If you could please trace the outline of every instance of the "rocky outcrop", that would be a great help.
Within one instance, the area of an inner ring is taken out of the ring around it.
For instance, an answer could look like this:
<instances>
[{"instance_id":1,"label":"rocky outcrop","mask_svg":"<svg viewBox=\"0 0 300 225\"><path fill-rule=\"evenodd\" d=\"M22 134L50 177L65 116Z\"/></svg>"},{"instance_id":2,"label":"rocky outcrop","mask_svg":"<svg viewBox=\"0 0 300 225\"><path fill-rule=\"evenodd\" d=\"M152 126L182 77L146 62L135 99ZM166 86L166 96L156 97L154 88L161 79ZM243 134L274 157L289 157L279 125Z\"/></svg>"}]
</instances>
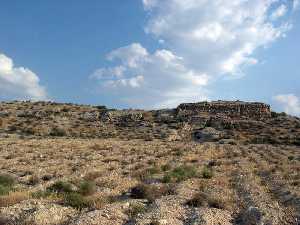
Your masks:
<instances>
[{"instance_id":1,"label":"rocky outcrop","mask_svg":"<svg viewBox=\"0 0 300 225\"><path fill-rule=\"evenodd\" d=\"M241 117L254 118L258 119L267 118L271 116L270 106L266 104L262 103L253 102L253 103L237 101L216 101L212 102L187 103L180 104L177 108L177 113L180 115L195 115L203 113L214 114L223 114L230 117Z\"/></svg>"},{"instance_id":2,"label":"rocky outcrop","mask_svg":"<svg viewBox=\"0 0 300 225\"><path fill-rule=\"evenodd\" d=\"M18 102L0 103L0 136L4 137L13 135L23 137L50 137L93 138L103 138L118 137L122 139L142 139L146 140L159 139L171 140L198 139L200 134L204 134L207 128L211 128L215 129L215 133L221 133L221 138L203 138L203 135L200 139L213 141L221 139L237 139L244 142L259 143L293 144L300 145L300 119L282 114L271 113L269 105L262 103L252 103L237 101L219 101L213 102L185 103L180 105L175 109L166 109L146 111L130 109L124 110L108 109L103 106L95 106L68 104L61 104L49 102ZM281 135L273 135L280 129Z\"/></svg>"}]
</instances>

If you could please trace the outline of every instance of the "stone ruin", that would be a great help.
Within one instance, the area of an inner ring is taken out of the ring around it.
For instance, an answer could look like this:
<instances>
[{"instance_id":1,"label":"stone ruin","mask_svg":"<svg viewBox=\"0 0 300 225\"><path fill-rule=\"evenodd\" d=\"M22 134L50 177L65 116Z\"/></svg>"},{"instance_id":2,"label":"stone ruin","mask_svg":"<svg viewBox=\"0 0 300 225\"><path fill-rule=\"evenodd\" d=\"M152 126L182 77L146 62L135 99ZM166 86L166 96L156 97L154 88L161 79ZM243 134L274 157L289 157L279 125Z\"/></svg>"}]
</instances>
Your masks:
<instances>
[{"instance_id":1,"label":"stone ruin","mask_svg":"<svg viewBox=\"0 0 300 225\"><path fill-rule=\"evenodd\" d=\"M253 102L231 101L213 101L211 102L187 103L180 104L177 108L177 115L190 116L202 114L219 115L224 115L233 118L249 118L258 119L269 118L271 115L271 110L269 105L263 103Z\"/></svg>"}]
</instances>

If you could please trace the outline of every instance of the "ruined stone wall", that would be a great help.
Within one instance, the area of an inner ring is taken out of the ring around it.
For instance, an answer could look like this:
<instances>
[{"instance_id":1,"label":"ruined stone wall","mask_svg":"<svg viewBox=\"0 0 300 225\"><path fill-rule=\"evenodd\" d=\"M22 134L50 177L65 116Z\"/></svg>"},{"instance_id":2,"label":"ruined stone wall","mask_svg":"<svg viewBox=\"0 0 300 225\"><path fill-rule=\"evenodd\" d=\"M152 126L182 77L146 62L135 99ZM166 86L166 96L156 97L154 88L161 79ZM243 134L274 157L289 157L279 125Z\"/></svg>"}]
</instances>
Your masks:
<instances>
[{"instance_id":1,"label":"ruined stone wall","mask_svg":"<svg viewBox=\"0 0 300 225\"><path fill-rule=\"evenodd\" d=\"M186 103L182 104L177 107L177 113L180 115L193 115L201 113L218 114L223 114L230 117L241 117L254 118L258 119L263 118L270 117L271 113L270 106L266 104L262 103L252 103L236 101L232 102L220 101L215 102L208 102L190 103Z\"/></svg>"}]
</instances>

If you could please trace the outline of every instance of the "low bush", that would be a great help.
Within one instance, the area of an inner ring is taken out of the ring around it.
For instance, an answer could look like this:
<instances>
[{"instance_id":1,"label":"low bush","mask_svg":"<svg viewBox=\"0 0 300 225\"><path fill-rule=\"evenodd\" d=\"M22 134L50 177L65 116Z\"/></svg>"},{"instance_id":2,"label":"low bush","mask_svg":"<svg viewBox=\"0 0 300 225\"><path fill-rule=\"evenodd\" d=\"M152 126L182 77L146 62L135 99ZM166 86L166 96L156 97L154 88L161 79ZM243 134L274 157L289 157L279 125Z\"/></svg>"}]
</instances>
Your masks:
<instances>
[{"instance_id":1,"label":"low bush","mask_svg":"<svg viewBox=\"0 0 300 225\"><path fill-rule=\"evenodd\" d=\"M87 195L91 195L95 193L96 191L96 184L94 182L90 181L82 181L79 186L79 188L78 193L79 193L86 196Z\"/></svg>"},{"instance_id":2,"label":"low bush","mask_svg":"<svg viewBox=\"0 0 300 225\"><path fill-rule=\"evenodd\" d=\"M171 194L174 192L171 187L167 185L160 186L154 185L140 184L135 187L131 189L131 197L137 199L146 199L150 202L152 202L162 197L163 196Z\"/></svg>"},{"instance_id":3,"label":"low bush","mask_svg":"<svg viewBox=\"0 0 300 225\"><path fill-rule=\"evenodd\" d=\"M179 182L195 177L199 176L198 175L197 169L193 166L179 166L181 167L177 167L170 172L166 174L165 175L163 178L163 182L166 183L175 182Z\"/></svg>"},{"instance_id":4,"label":"low bush","mask_svg":"<svg viewBox=\"0 0 300 225\"><path fill-rule=\"evenodd\" d=\"M161 170L165 172L170 170L171 169L171 165L169 164L165 164L161 166Z\"/></svg>"},{"instance_id":5,"label":"low bush","mask_svg":"<svg viewBox=\"0 0 300 225\"><path fill-rule=\"evenodd\" d=\"M217 195L209 194L204 192L200 192L196 194L190 200L186 202L187 205L191 207L208 207L222 209L226 209L228 208L229 200L226 199L226 197L221 197ZM227 202L228 200L228 204Z\"/></svg>"},{"instance_id":6,"label":"low bush","mask_svg":"<svg viewBox=\"0 0 300 225\"><path fill-rule=\"evenodd\" d=\"M205 167L204 167L202 171L202 174L203 178L208 179L212 178L213 176L213 170L211 168Z\"/></svg>"},{"instance_id":7,"label":"low bush","mask_svg":"<svg viewBox=\"0 0 300 225\"><path fill-rule=\"evenodd\" d=\"M189 200L185 203L189 206L194 207L203 207L207 205L207 203L208 195L205 193L202 192L195 194L192 199Z\"/></svg>"},{"instance_id":8,"label":"low bush","mask_svg":"<svg viewBox=\"0 0 300 225\"><path fill-rule=\"evenodd\" d=\"M14 186L15 182L15 180L12 176L5 174L1 174L0 177L0 185L8 187L10 187Z\"/></svg>"},{"instance_id":9,"label":"low bush","mask_svg":"<svg viewBox=\"0 0 300 225\"><path fill-rule=\"evenodd\" d=\"M0 174L0 196L9 194L9 193L13 188L13 187L15 184L15 179L11 176L6 174L2 174L1 176Z\"/></svg>"},{"instance_id":10,"label":"low bush","mask_svg":"<svg viewBox=\"0 0 300 225\"><path fill-rule=\"evenodd\" d=\"M39 183L40 182L40 178L36 175L33 175L29 178L28 183L30 185L35 185Z\"/></svg>"},{"instance_id":11,"label":"low bush","mask_svg":"<svg viewBox=\"0 0 300 225\"><path fill-rule=\"evenodd\" d=\"M0 185L0 196L5 195L7 195L10 191L12 189L6 186Z\"/></svg>"},{"instance_id":12,"label":"low bush","mask_svg":"<svg viewBox=\"0 0 300 225\"><path fill-rule=\"evenodd\" d=\"M49 134L51 135L49 136L62 137L67 135L67 133L63 128L59 127L53 127L50 132Z\"/></svg>"},{"instance_id":13,"label":"low bush","mask_svg":"<svg viewBox=\"0 0 300 225\"><path fill-rule=\"evenodd\" d=\"M72 190L72 185L70 183L63 181L58 181L56 182L46 189L49 191L59 193L70 193L74 190Z\"/></svg>"},{"instance_id":14,"label":"low bush","mask_svg":"<svg viewBox=\"0 0 300 225\"><path fill-rule=\"evenodd\" d=\"M73 192L75 193L68 193L64 194L64 203L65 205L73 207L80 210L84 208L89 207L89 201L86 200L81 194L77 193Z\"/></svg>"},{"instance_id":15,"label":"low bush","mask_svg":"<svg viewBox=\"0 0 300 225\"><path fill-rule=\"evenodd\" d=\"M47 190L46 191L41 190L31 193L31 197L35 199L39 199L46 198L52 195L53 193Z\"/></svg>"},{"instance_id":16,"label":"low bush","mask_svg":"<svg viewBox=\"0 0 300 225\"><path fill-rule=\"evenodd\" d=\"M132 203L127 211L127 215L130 217L128 218L134 218L138 215L144 213L146 210L146 206L144 204L140 203L133 203L133 205Z\"/></svg>"}]
</instances>

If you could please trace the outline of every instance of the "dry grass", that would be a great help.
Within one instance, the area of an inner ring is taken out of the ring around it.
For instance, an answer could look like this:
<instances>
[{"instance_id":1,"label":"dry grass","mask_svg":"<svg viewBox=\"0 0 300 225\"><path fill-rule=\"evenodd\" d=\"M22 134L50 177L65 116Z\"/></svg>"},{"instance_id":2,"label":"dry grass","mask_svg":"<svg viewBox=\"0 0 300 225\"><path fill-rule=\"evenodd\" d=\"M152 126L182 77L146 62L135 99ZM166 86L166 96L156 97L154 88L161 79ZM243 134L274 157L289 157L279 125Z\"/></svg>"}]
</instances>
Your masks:
<instances>
[{"instance_id":1,"label":"dry grass","mask_svg":"<svg viewBox=\"0 0 300 225\"><path fill-rule=\"evenodd\" d=\"M26 200L30 198L30 194L26 191L21 191L19 192L11 192L7 195L3 196L0 196L0 207L7 207L21 202L22 201Z\"/></svg>"}]
</instances>

